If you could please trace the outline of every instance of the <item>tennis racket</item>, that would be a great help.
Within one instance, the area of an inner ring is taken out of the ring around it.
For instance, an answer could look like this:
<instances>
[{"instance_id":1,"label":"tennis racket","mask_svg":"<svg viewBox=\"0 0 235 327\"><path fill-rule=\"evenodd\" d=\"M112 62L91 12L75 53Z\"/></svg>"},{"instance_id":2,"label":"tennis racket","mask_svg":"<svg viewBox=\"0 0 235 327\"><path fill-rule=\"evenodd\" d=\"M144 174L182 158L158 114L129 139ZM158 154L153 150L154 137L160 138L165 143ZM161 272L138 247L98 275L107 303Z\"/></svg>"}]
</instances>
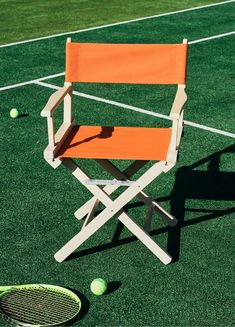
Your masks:
<instances>
[{"instance_id":1,"label":"tennis racket","mask_svg":"<svg viewBox=\"0 0 235 327\"><path fill-rule=\"evenodd\" d=\"M19 326L30 326L34 327L49 326L60 326L74 319L81 309L81 301L77 295L68 289L58 286L43 284L28 284L30 285L8 286L4 286L0 287L0 311L11 323L15 323Z\"/></svg>"}]
</instances>

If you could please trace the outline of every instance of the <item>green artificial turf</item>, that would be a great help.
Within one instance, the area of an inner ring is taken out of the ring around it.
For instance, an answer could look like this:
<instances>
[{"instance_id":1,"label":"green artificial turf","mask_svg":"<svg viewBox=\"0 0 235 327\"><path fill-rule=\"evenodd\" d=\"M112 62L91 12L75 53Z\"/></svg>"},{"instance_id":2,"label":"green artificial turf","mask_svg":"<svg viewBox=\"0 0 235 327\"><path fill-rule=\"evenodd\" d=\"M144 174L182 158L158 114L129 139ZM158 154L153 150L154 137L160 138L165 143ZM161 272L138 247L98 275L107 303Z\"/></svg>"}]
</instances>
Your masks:
<instances>
[{"instance_id":1,"label":"green artificial turf","mask_svg":"<svg viewBox=\"0 0 235 327\"><path fill-rule=\"evenodd\" d=\"M55 170L43 160L43 151L47 144L46 120L40 117L40 112L54 90L38 85L27 85L0 92L0 141L1 147L0 174L1 178L0 191L1 204L0 227L2 233L0 258L2 266L0 277L0 285L31 283L57 284L80 292L84 310L72 326L164 327L233 326L234 280L234 188L235 182L234 139L185 125L178 164L167 174L163 174L146 188L146 192L179 219L179 225L170 229L156 214L153 222L151 236L173 255L173 263L165 266L124 228L113 219L106 224L66 261L60 264L54 260L53 255L63 244L79 231L83 223L75 219L73 214L90 196L89 192L77 182L63 166ZM189 46L189 65L187 75L188 102L185 108L185 119L234 133L234 108L232 78L233 36ZM193 40L234 30L232 15L234 3L221 6L92 31L74 35L72 39L87 42L141 42L181 42L183 37ZM62 72L64 68L64 44L66 36L0 49L1 66L0 87ZM75 86L78 91L124 103L158 113L168 114L175 87L150 86L130 85L82 84ZM91 100L75 96L73 101L75 120L81 124L89 124L155 126L169 126L169 121ZM99 276L110 282L107 295L97 297L90 292L89 283ZM126 208L139 224L143 223L146 209L138 200L134 199ZM108 178L91 160L81 160L82 167L94 177ZM175 10L177 2L155 2L151 5L162 6L162 11ZM10 119L9 112L12 107L17 107L21 114L19 119ZM63 84L63 76L44 81L59 86ZM56 127L62 117L61 106L56 117ZM140 16L156 13L149 4L148 11ZM122 169L127 166L128 162L116 162ZM38 11L42 2L31 2ZM90 22L85 26L101 24L97 16L94 24ZM0 319L0 327L8 326ZM52 6L56 1L42 3ZM50 34L60 30L50 29ZM29 38L25 32L22 38ZM119 240L114 239L121 232Z\"/></svg>"},{"instance_id":2,"label":"green artificial turf","mask_svg":"<svg viewBox=\"0 0 235 327\"><path fill-rule=\"evenodd\" d=\"M195 0L173 0L162 1L148 0L131 0L127 1L123 0L112 0L107 2L106 0L68 0L64 2L57 0L47 1L49 0L27 0L23 1L11 0L0 0L0 28L1 32L0 39L0 44L23 40L31 38L46 36L53 34L112 23L119 22L125 20L163 13L217 2L212 0L203 0L199 1Z\"/></svg>"},{"instance_id":3,"label":"green artificial turf","mask_svg":"<svg viewBox=\"0 0 235 327\"><path fill-rule=\"evenodd\" d=\"M67 261L61 264L55 263L52 254L82 226L73 216L73 212L88 198L88 194L69 174L63 167L54 171L41 157L46 142L45 121L39 118L39 112L44 103L43 97L48 94L48 89L42 89L41 98L28 97L29 87L5 93L1 101L7 105L11 97L16 97L22 104L27 99L27 106L22 106L22 112L29 115L16 120L9 119L7 110L1 111L1 141L2 147L1 174L2 178L1 189L2 208L0 220L2 235L1 260L2 264L0 284L7 284L39 282L63 285L79 291L86 297L83 301L87 311L75 326L216 326L232 326L232 303L234 295L232 289L232 268L233 264L232 245L234 238L232 230L234 170L232 160L226 160L226 155L234 155L233 141L214 134L186 127L178 165L172 172L164 176L147 188L147 192L180 219L180 228L168 229L158 218L153 225L153 237L161 244L168 247L176 262L168 266L162 264L138 241L124 228L118 244L111 242L117 223L113 219L82 246L80 250ZM89 285L92 279L100 276L108 280L112 288L110 293L102 297L96 297L89 292ZM142 223L145 210L136 199L128 209L128 213L136 217ZM96 167L87 161L86 168L95 171ZM35 94L38 90L37 86L30 86L30 93ZM218 159L223 163L218 168ZM203 147L197 145L203 142Z\"/></svg>"}]
</instances>

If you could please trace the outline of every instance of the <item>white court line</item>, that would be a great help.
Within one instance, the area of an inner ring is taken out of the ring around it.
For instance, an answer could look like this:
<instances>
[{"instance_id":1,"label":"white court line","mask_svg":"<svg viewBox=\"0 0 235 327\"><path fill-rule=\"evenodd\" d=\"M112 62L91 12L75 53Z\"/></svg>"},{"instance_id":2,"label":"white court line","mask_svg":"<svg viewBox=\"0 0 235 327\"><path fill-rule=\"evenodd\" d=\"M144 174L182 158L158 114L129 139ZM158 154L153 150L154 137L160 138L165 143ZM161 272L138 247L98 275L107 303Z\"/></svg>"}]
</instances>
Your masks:
<instances>
[{"instance_id":1,"label":"white court line","mask_svg":"<svg viewBox=\"0 0 235 327\"><path fill-rule=\"evenodd\" d=\"M220 38L223 37L235 34L235 31L230 31L232 32L229 32L217 35L212 36L199 39L188 42L189 45L195 44L207 41L214 39Z\"/></svg>"},{"instance_id":2,"label":"white court line","mask_svg":"<svg viewBox=\"0 0 235 327\"><path fill-rule=\"evenodd\" d=\"M11 85L10 85L3 87L0 88L0 91L4 91L10 89L19 87L24 86L30 84L32 84L39 81L46 80L52 78L54 78L65 75L65 72L61 72L63 73L59 73L51 75L36 79L24 82Z\"/></svg>"},{"instance_id":3,"label":"white court line","mask_svg":"<svg viewBox=\"0 0 235 327\"><path fill-rule=\"evenodd\" d=\"M27 40L10 43L2 45L0 45L0 48L8 47L21 44L43 40L56 37L68 35L73 34L81 33L98 29L100 29L129 23L150 19L160 17L168 16L181 13L197 10L212 7L226 4L235 2L235 0L227 0L229 1L224 1L210 4L196 7L179 10L155 15L143 17L125 21L114 23L87 28L75 31L65 32L48 36L41 37Z\"/></svg>"},{"instance_id":4,"label":"white court line","mask_svg":"<svg viewBox=\"0 0 235 327\"><path fill-rule=\"evenodd\" d=\"M156 113L155 113L151 111L140 108L122 103L94 96L89 95L84 93L76 92L78 91L73 91L73 94L82 97L112 105L119 107L148 115L157 117L169 120L173 120L168 116L162 114ZM203 125L195 123L190 121L184 120L184 124L189 126L194 127L218 134L226 136L231 138L235 138L235 134ZM48 88L59 90L61 88L59 87L51 84L38 81L34 83Z\"/></svg>"}]
</instances>

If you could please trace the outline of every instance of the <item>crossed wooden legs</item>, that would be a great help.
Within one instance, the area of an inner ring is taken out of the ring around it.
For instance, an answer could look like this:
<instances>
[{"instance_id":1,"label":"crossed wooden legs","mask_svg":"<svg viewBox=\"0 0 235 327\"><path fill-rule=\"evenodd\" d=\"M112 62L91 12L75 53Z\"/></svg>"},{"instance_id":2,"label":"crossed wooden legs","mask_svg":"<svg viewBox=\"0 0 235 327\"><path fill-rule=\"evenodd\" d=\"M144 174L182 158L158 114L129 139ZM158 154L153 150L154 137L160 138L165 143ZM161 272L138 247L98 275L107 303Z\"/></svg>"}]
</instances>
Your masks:
<instances>
[{"instance_id":1,"label":"crossed wooden legs","mask_svg":"<svg viewBox=\"0 0 235 327\"><path fill-rule=\"evenodd\" d=\"M169 171L174 165L170 164L166 165L166 162L161 161L156 163L134 182L128 179L144 165L147 161L136 161L123 172L119 171L112 163L107 160L96 160L100 165L108 171L116 178L121 179L120 181L114 180L103 188L98 185L92 180L70 159L64 158L62 162L71 172L94 196L94 197L85 203L81 208L76 211L75 216L80 219L87 215L81 231L77 234L60 249L55 255L55 259L60 263L64 260L76 249L110 219L115 215L145 246L165 264L171 263L171 256L166 252L152 239L148 233L150 227L152 214L155 209L171 226L175 225L177 221L173 216L168 213L142 191L147 185L163 172ZM147 215L144 228L141 227L133 221L123 208L135 195L148 206ZM109 196L113 192L121 185L129 186L126 190L113 201ZM95 217L94 214L100 201L107 207Z\"/></svg>"}]
</instances>

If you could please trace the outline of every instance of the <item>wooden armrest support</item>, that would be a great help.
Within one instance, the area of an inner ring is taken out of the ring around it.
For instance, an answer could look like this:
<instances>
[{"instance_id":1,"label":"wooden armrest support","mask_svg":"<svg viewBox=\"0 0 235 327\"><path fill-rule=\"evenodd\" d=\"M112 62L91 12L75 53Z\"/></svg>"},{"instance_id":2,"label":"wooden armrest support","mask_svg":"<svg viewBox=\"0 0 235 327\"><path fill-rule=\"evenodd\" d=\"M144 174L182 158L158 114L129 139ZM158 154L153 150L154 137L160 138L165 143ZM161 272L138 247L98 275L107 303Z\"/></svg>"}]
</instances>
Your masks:
<instances>
[{"instance_id":1,"label":"wooden armrest support","mask_svg":"<svg viewBox=\"0 0 235 327\"><path fill-rule=\"evenodd\" d=\"M179 119L184 105L187 99L187 96L185 90L185 85L179 85L178 88L174 101L172 107L170 114L170 118L175 119Z\"/></svg>"},{"instance_id":2,"label":"wooden armrest support","mask_svg":"<svg viewBox=\"0 0 235 327\"><path fill-rule=\"evenodd\" d=\"M66 95L67 94L69 93L72 87L71 85L66 85L60 89L52 94L49 99L46 105L42 111L41 112L41 116L44 117L51 117L53 113L57 107L62 101Z\"/></svg>"},{"instance_id":3,"label":"wooden armrest support","mask_svg":"<svg viewBox=\"0 0 235 327\"><path fill-rule=\"evenodd\" d=\"M70 123L63 123L58 130L55 135L55 141L54 145L48 145L44 152L44 158L46 159L50 159L50 160L54 159L56 154L62 145L66 138L68 136L72 129L74 125L73 121Z\"/></svg>"},{"instance_id":4,"label":"wooden armrest support","mask_svg":"<svg viewBox=\"0 0 235 327\"><path fill-rule=\"evenodd\" d=\"M170 114L170 118L172 119L172 133L170 145L167 156L167 162L170 163L175 163L177 160L177 155L179 147L183 129L183 107L187 99L187 96L185 90L185 85L181 84L179 86L178 84L178 89L174 100Z\"/></svg>"}]
</instances>

